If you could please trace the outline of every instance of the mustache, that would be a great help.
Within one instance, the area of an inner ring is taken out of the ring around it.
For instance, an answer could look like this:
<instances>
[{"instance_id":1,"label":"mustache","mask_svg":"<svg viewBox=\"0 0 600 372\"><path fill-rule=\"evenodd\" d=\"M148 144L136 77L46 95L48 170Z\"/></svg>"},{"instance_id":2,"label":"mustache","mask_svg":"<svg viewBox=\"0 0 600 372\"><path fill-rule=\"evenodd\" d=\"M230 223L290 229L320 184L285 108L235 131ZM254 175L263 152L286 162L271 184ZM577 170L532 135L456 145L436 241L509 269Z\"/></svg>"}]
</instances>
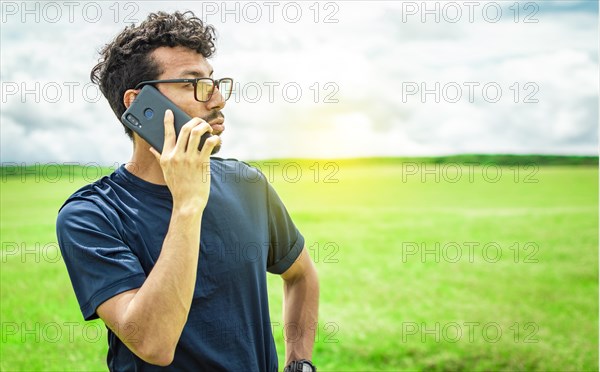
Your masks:
<instances>
[{"instance_id":1,"label":"mustache","mask_svg":"<svg viewBox=\"0 0 600 372\"><path fill-rule=\"evenodd\" d=\"M222 118L224 121L224 114L220 111L217 110L213 111L205 117L201 119L205 120L203 121L209 122L215 119Z\"/></svg>"}]
</instances>

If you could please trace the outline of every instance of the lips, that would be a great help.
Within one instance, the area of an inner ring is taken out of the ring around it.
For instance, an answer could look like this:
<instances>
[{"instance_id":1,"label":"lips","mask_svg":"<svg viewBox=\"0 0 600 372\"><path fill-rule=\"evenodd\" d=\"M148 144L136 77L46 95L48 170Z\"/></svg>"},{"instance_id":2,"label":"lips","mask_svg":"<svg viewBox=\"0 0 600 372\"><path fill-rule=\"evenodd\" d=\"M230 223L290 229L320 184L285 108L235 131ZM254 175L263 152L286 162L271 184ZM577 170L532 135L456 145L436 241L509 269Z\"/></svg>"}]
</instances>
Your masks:
<instances>
[{"instance_id":1,"label":"lips","mask_svg":"<svg viewBox=\"0 0 600 372\"><path fill-rule=\"evenodd\" d=\"M223 124L224 124L224 120L221 118L208 122L210 123L209 124L212 128L213 130L213 134L219 135L220 134L224 131L225 128Z\"/></svg>"}]
</instances>

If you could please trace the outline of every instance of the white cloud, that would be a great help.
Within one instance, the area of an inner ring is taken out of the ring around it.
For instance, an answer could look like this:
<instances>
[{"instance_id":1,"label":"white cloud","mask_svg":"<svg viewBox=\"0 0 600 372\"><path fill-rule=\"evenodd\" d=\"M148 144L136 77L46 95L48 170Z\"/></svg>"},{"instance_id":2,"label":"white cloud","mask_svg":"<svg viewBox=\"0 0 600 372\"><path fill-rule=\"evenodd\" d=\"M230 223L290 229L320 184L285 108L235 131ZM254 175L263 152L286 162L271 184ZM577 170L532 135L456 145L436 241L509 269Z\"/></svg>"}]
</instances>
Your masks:
<instances>
[{"instance_id":1,"label":"white cloud","mask_svg":"<svg viewBox=\"0 0 600 372\"><path fill-rule=\"evenodd\" d=\"M221 155L247 159L278 157L345 157L387 155L419 155L470 152L561 153L593 154L597 152L598 98L598 12L573 10L573 5L538 3L537 23L522 23L526 10L521 7L520 22L514 22L514 14L505 5L500 22L490 23L477 12L471 23L463 6L463 16L457 23L434 22L432 16L423 24L419 15L406 15L407 2L340 2L320 3L317 24L314 3L299 3L303 13L298 23L286 22L282 11L285 6L293 16L294 5L279 4L274 10L274 23L268 20L268 8L260 4L263 18L252 24L243 16L254 15L245 3L228 3L230 11L238 4L240 20L235 22L236 13L222 13L222 2L185 3L169 4L165 10L192 9L219 29L218 52L212 62L217 76L233 76L249 96L260 86L261 99L253 104L248 96L230 100L225 110L227 128ZM2 161L97 161L109 164L126 161L132 147L104 99L93 104L83 91L99 49L128 24L123 21L131 11L138 22L150 11L166 7L160 3L132 3L139 8L110 8L112 3L102 3L102 17L95 23L86 22L76 8L72 24L65 16L56 23L35 22L31 15L22 23L20 14L3 13L1 44L2 83L1 142ZM451 104L443 95L437 104L430 93L423 104L420 94L402 98L402 85L413 82L431 89L438 82L452 94L452 83L462 87L462 100ZM480 87L491 82L502 88L501 101L489 104ZM62 99L56 103L47 102L53 83L62 86ZM41 84L39 104L31 93L23 97L22 84L30 90L36 80ZM478 82L473 102L469 102L467 82ZM526 96L534 91L539 103L522 103ZM65 82L74 84L74 99L70 103ZM299 102L291 102L297 86L303 93ZM270 103L268 83L277 84ZM326 15L338 23L322 23ZM16 94L8 94L15 84L20 88ZM338 103L324 103L327 95ZM218 14L206 14L216 6ZM288 83L288 97L282 93ZM513 102L517 90L519 103ZM96 91L88 87L88 95Z\"/></svg>"}]
</instances>

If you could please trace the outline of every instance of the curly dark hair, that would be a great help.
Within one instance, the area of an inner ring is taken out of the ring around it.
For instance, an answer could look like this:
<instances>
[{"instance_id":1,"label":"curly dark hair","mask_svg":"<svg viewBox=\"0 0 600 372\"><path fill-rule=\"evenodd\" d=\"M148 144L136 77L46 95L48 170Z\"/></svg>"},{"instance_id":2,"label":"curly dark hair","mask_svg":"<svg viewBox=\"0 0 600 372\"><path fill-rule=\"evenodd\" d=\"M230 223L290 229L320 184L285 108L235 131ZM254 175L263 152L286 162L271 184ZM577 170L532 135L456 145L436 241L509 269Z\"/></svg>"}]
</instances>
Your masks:
<instances>
[{"instance_id":1,"label":"curly dark hair","mask_svg":"<svg viewBox=\"0 0 600 372\"><path fill-rule=\"evenodd\" d=\"M178 11L171 14L161 11L151 14L141 23L137 27L133 24L127 27L110 43L105 45L100 52L101 57L90 73L90 78L93 83L98 84L101 91L108 101L118 119L127 110L123 102L123 97L126 90L131 89L141 81L156 79L162 72L159 65L149 56L156 48L164 46L171 47L182 46L193 50L207 58L213 55L215 48L216 33L214 27L210 25L206 25L190 11L182 13ZM126 134L133 140L133 132L128 128L124 126Z\"/></svg>"}]
</instances>

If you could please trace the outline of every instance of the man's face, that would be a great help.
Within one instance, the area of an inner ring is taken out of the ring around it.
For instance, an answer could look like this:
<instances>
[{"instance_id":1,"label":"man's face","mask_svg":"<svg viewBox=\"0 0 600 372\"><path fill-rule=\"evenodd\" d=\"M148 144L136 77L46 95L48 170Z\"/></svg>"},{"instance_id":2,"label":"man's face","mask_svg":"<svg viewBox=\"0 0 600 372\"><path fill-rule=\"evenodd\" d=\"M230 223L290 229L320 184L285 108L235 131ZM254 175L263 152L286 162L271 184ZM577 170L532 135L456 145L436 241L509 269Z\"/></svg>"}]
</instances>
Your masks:
<instances>
[{"instance_id":1,"label":"man's face","mask_svg":"<svg viewBox=\"0 0 600 372\"><path fill-rule=\"evenodd\" d=\"M220 135L224 130L224 116L221 111L225 105L225 101L219 90L216 89L208 102L199 102L194 99L194 88L192 84L184 83L158 83L156 88L190 116L201 118L210 124L213 130L213 134ZM213 77L213 71L212 67L202 55L190 49L183 47L160 47L152 52L152 56L159 65L163 73L156 77L157 80L167 79ZM214 153L219 150L217 146Z\"/></svg>"}]
</instances>

